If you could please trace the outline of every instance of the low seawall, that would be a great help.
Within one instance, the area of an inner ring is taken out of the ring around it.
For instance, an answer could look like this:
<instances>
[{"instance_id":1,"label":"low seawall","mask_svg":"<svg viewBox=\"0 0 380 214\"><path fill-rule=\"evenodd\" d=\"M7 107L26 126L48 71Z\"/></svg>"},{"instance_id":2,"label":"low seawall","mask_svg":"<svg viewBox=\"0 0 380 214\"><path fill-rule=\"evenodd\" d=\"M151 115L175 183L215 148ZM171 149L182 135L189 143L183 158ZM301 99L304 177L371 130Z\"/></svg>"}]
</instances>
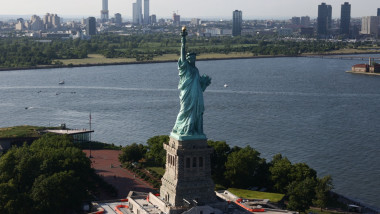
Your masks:
<instances>
[{"instance_id":1,"label":"low seawall","mask_svg":"<svg viewBox=\"0 0 380 214\"><path fill-rule=\"evenodd\" d=\"M380 214L380 208L375 207L364 203L359 200L351 198L348 197L335 192L333 192L331 191L332 196L337 198L338 201L348 205L351 204L356 205L361 207L361 212L364 213L376 214Z\"/></svg>"}]
</instances>

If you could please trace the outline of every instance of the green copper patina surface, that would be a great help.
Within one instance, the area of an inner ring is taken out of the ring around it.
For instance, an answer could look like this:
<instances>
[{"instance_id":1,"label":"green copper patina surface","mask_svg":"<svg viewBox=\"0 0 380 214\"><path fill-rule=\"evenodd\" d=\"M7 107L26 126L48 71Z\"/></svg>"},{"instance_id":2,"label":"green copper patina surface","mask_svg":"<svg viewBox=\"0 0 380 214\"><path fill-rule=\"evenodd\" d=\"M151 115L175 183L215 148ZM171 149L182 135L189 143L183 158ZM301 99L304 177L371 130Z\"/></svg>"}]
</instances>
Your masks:
<instances>
[{"instance_id":1,"label":"green copper patina surface","mask_svg":"<svg viewBox=\"0 0 380 214\"><path fill-rule=\"evenodd\" d=\"M182 30L181 39L181 56L178 61L179 81L178 89L180 90L180 109L173 129L170 135L178 140L187 140L206 139L206 136L203 132L203 118L204 106L203 93L207 87L211 82L211 78L206 75L200 76L199 72L195 65L196 55L195 53L189 53L185 54L186 38L187 34L185 26Z\"/></svg>"}]
</instances>

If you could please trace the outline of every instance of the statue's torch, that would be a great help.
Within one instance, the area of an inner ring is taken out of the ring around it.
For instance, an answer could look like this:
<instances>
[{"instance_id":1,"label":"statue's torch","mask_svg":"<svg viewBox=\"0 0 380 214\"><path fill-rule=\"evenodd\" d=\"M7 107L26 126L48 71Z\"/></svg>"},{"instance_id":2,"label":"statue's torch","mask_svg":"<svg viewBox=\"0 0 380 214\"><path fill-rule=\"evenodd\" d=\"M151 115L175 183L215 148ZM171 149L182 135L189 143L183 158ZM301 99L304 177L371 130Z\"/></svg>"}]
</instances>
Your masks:
<instances>
[{"instance_id":1,"label":"statue's torch","mask_svg":"<svg viewBox=\"0 0 380 214\"><path fill-rule=\"evenodd\" d=\"M186 26L183 26L182 29L181 36L184 37L188 35L187 31L186 30Z\"/></svg>"}]
</instances>

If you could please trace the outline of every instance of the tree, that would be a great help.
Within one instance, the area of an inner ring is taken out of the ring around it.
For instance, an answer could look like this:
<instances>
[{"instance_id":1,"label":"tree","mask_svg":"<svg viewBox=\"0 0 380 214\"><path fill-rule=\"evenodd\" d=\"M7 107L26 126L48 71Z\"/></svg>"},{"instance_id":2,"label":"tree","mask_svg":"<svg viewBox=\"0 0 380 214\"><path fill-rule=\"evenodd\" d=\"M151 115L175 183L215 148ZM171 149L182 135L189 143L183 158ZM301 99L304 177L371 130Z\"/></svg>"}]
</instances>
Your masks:
<instances>
[{"instance_id":1,"label":"tree","mask_svg":"<svg viewBox=\"0 0 380 214\"><path fill-rule=\"evenodd\" d=\"M317 174L315 170L309 167L307 164L303 163L297 163L293 165L292 168L290 176L291 181L295 181L299 182L308 178L316 179L317 178Z\"/></svg>"},{"instance_id":2,"label":"tree","mask_svg":"<svg viewBox=\"0 0 380 214\"><path fill-rule=\"evenodd\" d=\"M327 175L327 176L317 180L316 189L315 187L316 196L314 200L313 199L313 204L318 207L320 207L321 210L326 207L329 199L329 194L331 189L332 190L333 188L332 179L331 175Z\"/></svg>"},{"instance_id":3,"label":"tree","mask_svg":"<svg viewBox=\"0 0 380 214\"><path fill-rule=\"evenodd\" d=\"M148 139L147 143L149 145L147 147L146 158L151 161L158 165L164 167L166 162L166 152L163 147L164 142L165 143L167 144L169 141L169 136L165 135L160 135L162 136L155 136L149 139Z\"/></svg>"},{"instance_id":4,"label":"tree","mask_svg":"<svg viewBox=\"0 0 380 214\"><path fill-rule=\"evenodd\" d=\"M262 185L258 182L260 175L262 175L259 170L263 164L266 164L264 159L260 158L260 153L249 146L244 148L233 152L228 155L227 161L225 165L226 166L226 170L224 174L229 181L233 187L241 188L245 188L251 186L258 186Z\"/></svg>"},{"instance_id":5,"label":"tree","mask_svg":"<svg viewBox=\"0 0 380 214\"><path fill-rule=\"evenodd\" d=\"M146 152L146 147L141 144L138 144L134 143L130 145L128 145L122 148L122 152L119 156L120 163L121 162L136 162L142 159L144 156Z\"/></svg>"},{"instance_id":6,"label":"tree","mask_svg":"<svg viewBox=\"0 0 380 214\"><path fill-rule=\"evenodd\" d=\"M31 190L31 197L37 210L42 213L55 213L59 212L64 213L68 208L73 207L79 207L81 204L84 197L85 191L79 181L80 178L76 176L73 171L65 171L56 173L50 176L42 175L38 177L35 181L33 186ZM57 208L63 209L61 211L57 211Z\"/></svg>"},{"instance_id":7,"label":"tree","mask_svg":"<svg viewBox=\"0 0 380 214\"><path fill-rule=\"evenodd\" d=\"M309 209L312 204L312 201L315 197L315 192L316 180L309 177L305 179L299 182L300 181L294 181L288 185L288 191L287 195L289 196L289 199L287 207L290 210L295 210L299 212L304 212L308 209Z\"/></svg>"},{"instance_id":8,"label":"tree","mask_svg":"<svg viewBox=\"0 0 380 214\"><path fill-rule=\"evenodd\" d=\"M90 164L89 160L83 152L72 144L68 136L60 136L47 134L29 146L26 144L18 148L14 147L5 154L0 157L0 213L63 213L67 211L79 210L82 201L88 197L88 192L92 191L94 187L93 178L96 175Z\"/></svg>"},{"instance_id":9,"label":"tree","mask_svg":"<svg viewBox=\"0 0 380 214\"><path fill-rule=\"evenodd\" d=\"M211 171L212 177L214 182L226 186L229 184L225 178L224 180L224 173L226 170L225 164L226 164L228 156L231 150L228 144L224 141L214 141L208 140L207 142L209 146L213 147L214 150L211 156Z\"/></svg>"},{"instance_id":10,"label":"tree","mask_svg":"<svg viewBox=\"0 0 380 214\"><path fill-rule=\"evenodd\" d=\"M270 172L270 179L273 184L273 187L275 191L285 194L287 190L287 186L291 183L291 175L292 169L293 167L291 163L286 157L282 157L282 154L278 154L273 157L273 158L270 164L269 170Z\"/></svg>"}]
</instances>

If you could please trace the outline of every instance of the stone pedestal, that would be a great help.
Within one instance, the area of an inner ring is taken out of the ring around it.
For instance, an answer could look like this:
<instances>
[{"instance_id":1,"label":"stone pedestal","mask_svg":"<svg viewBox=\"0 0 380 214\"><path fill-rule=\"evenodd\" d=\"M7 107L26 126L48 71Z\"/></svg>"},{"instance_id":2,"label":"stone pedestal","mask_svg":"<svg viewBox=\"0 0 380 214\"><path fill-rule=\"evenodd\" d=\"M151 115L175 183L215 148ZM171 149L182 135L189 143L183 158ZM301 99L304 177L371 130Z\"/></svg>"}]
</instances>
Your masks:
<instances>
[{"instance_id":1,"label":"stone pedestal","mask_svg":"<svg viewBox=\"0 0 380 214\"><path fill-rule=\"evenodd\" d=\"M211 178L211 163L210 156L213 150L214 149L208 147L206 139L196 140L189 140L183 141L170 137L170 140L168 144L164 144L164 148L167 152L166 157L166 170L162 180L162 185L160 189L160 196L173 207L201 206L204 204L211 204L217 201L214 189L215 186Z\"/></svg>"}]
</instances>

